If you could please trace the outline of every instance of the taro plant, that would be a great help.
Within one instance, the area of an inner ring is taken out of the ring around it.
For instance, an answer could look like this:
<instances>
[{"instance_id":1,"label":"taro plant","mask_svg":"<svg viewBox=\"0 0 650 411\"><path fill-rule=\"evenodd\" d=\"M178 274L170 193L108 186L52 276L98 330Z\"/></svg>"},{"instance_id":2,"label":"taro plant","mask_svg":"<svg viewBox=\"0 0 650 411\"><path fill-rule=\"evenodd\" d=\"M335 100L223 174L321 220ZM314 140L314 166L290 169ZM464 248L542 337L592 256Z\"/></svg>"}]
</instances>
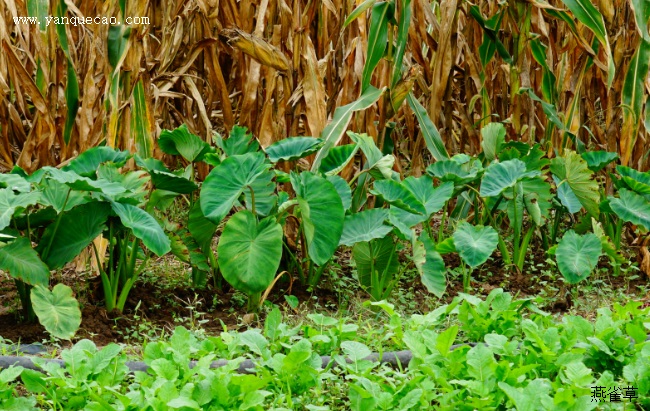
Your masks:
<instances>
[{"instance_id":1,"label":"taro plant","mask_svg":"<svg viewBox=\"0 0 650 411\"><path fill-rule=\"evenodd\" d=\"M558 269L568 284L575 284L587 278L595 268L602 253L602 246L601 239L597 237L594 233L587 233L583 235L579 235L573 230L569 230L564 235L558 244L554 252L557 260Z\"/></svg>"},{"instance_id":2,"label":"taro plant","mask_svg":"<svg viewBox=\"0 0 650 411\"><path fill-rule=\"evenodd\" d=\"M326 177L308 171L285 173L272 171L272 163L259 148L257 142L248 134L239 135L217 142L221 152L215 166L202 185L200 193L200 206L204 217L214 225L222 223L234 208L237 212L227 220L217 246L219 267L224 278L232 285L249 295L249 309L256 310L262 291L269 286L279 266L284 250L296 266L301 281L311 286L317 285L324 269L336 250L343 228L344 206L339 190L346 191L334 176ZM301 139L292 139L266 148L274 160L294 161L313 152L314 147ZM301 262L282 238L288 233L283 230L288 219L298 222L294 240L300 247L302 258ZM277 180L291 184L293 197L287 192L277 190Z\"/></svg>"},{"instance_id":3,"label":"taro plant","mask_svg":"<svg viewBox=\"0 0 650 411\"><path fill-rule=\"evenodd\" d=\"M491 226L474 226L467 222L463 222L458 225L453 235L454 246L462 260L461 265L463 276L463 286L465 293L469 292L470 288L471 272L476 268L486 262L490 256L497 247L499 235ZM469 266L469 272L465 265Z\"/></svg>"}]
</instances>

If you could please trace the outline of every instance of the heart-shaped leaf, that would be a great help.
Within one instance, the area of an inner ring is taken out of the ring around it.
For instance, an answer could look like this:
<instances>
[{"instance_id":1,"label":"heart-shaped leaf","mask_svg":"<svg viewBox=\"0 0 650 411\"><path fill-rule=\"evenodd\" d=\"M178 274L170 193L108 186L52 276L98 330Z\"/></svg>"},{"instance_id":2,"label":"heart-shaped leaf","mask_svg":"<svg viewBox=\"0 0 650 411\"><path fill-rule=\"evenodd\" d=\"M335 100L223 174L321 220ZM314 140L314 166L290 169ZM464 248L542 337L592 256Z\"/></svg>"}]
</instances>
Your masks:
<instances>
[{"instance_id":1,"label":"heart-shaped leaf","mask_svg":"<svg viewBox=\"0 0 650 411\"><path fill-rule=\"evenodd\" d=\"M189 132L186 124L182 124L181 126L173 130L162 130L158 142L159 146L164 153L172 155L180 155L187 161L192 162L201 161L204 155L210 151L210 146L198 136Z\"/></svg>"},{"instance_id":2,"label":"heart-shaped leaf","mask_svg":"<svg viewBox=\"0 0 650 411\"><path fill-rule=\"evenodd\" d=\"M44 286L40 285L34 287L31 292L31 299L34 311L39 319L40 322L52 336L62 339L71 339L78 329L81 323L81 313L78 302L73 296L72 289L64 284L57 284L51 291Z\"/></svg>"},{"instance_id":3,"label":"heart-shaped leaf","mask_svg":"<svg viewBox=\"0 0 650 411\"><path fill-rule=\"evenodd\" d=\"M99 166L104 163L110 162L114 163L120 167L124 165L131 156L131 153L127 151L122 151L106 146L99 146L88 149L72 160L69 164L61 169L65 171L71 171L81 176L88 177L94 177Z\"/></svg>"},{"instance_id":4,"label":"heart-shaped leaf","mask_svg":"<svg viewBox=\"0 0 650 411\"><path fill-rule=\"evenodd\" d=\"M650 202L643 197L633 192L626 189L621 189L619 192L619 198L609 197L609 204L611 208L621 219L643 227L647 230L650 230Z\"/></svg>"},{"instance_id":5,"label":"heart-shaped leaf","mask_svg":"<svg viewBox=\"0 0 650 411\"><path fill-rule=\"evenodd\" d=\"M335 175L342 171L345 167L354 157L359 147L357 144L346 144L348 145L337 146L330 149L328 154L322 161L319 171L327 175Z\"/></svg>"},{"instance_id":6,"label":"heart-shaped leaf","mask_svg":"<svg viewBox=\"0 0 650 411\"><path fill-rule=\"evenodd\" d=\"M383 222L388 219L388 209L371 209L346 216L344 222L344 226L339 245L352 246L357 243L362 242L367 242L377 238L382 238L389 234L393 228Z\"/></svg>"},{"instance_id":7,"label":"heart-shaped leaf","mask_svg":"<svg viewBox=\"0 0 650 411\"><path fill-rule=\"evenodd\" d=\"M383 237L367 242L360 242L355 245L352 250L352 255L357 267L357 274L359 282L363 287L380 287L381 283L387 283L386 279L391 280L399 268L399 262L398 255L395 249L395 243L392 237ZM379 283L372 284L372 272L373 268ZM381 294L384 290L371 290L375 296Z\"/></svg>"},{"instance_id":8,"label":"heart-shaped leaf","mask_svg":"<svg viewBox=\"0 0 650 411\"><path fill-rule=\"evenodd\" d=\"M418 240L414 241L413 246L413 261L420 274L422 283L426 287L428 291L441 298L445 291L446 287L446 270L444 262L441 255L437 252L435 244L428 236L424 235Z\"/></svg>"},{"instance_id":9,"label":"heart-shaped leaf","mask_svg":"<svg viewBox=\"0 0 650 411\"><path fill-rule=\"evenodd\" d=\"M44 262L52 269L57 269L62 267L80 254L82 250L104 231L106 222L111 209L107 202L92 202L75 207L62 215L59 224L53 223L47 227L37 248L43 257ZM45 256L46 249L51 242L51 247Z\"/></svg>"},{"instance_id":10,"label":"heart-shaped leaf","mask_svg":"<svg viewBox=\"0 0 650 411\"><path fill-rule=\"evenodd\" d=\"M602 253L602 247L601 240L591 232L584 235L577 235L574 230L569 230L560 241L556 250L556 256L559 270L569 284L575 284L587 278L596 266Z\"/></svg>"},{"instance_id":11,"label":"heart-shaped leaf","mask_svg":"<svg viewBox=\"0 0 650 411\"><path fill-rule=\"evenodd\" d=\"M552 160L550 168L551 172L560 180L560 184L567 184L577 198L590 215L597 217L599 214L598 204L600 200L599 187L598 182L592 178L593 174L589 169L586 161L578 154L572 151L566 150L564 157L557 157Z\"/></svg>"},{"instance_id":12,"label":"heart-shaped leaf","mask_svg":"<svg viewBox=\"0 0 650 411\"><path fill-rule=\"evenodd\" d=\"M299 174L291 173L292 185L296 193L302 219L302 223L307 243L309 257L318 265L325 264L332 256L338 246L343 229L344 211L341 198L333 184L326 179L310 172L303 172Z\"/></svg>"},{"instance_id":13,"label":"heart-shaped leaf","mask_svg":"<svg viewBox=\"0 0 650 411\"><path fill-rule=\"evenodd\" d=\"M236 155L228 158L212 170L201 187L200 198L201 207L204 215L217 225L229 212L243 193L260 178L266 182L273 178L273 174L269 170L270 164L266 162L264 154L257 152L240 155ZM255 200L262 199L263 195L258 195Z\"/></svg>"},{"instance_id":14,"label":"heart-shaped leaf","mask_svg":"<svg viewBox=\"0 0 650 411\"><path fill-rule=\"evenodd\" d=\"M466 222L462 222L458 226L453 236L455 246L462 260L473 269L484 263L496 248L498 243L498 234L491 226L474 226Z\"/></svg>"},{"instance_id":15,"label":"heart-shaped leaf","mask_svg":"<svg viewBox=\"0 0 650 411\"><path fill-rule=\"evenodd\" d=\"M419 201L411 191L405 186L393 180L380 180L374 182L374 188L371 193L381 198L386 202L392 205L403 209L409 212L416 214L426 215L426 209L423 203Z\"/></svg>"},{"instance_id":16,"label":"heart-shaped leaf","mask_svg":"<svg viewBox=\"0 0 650 411\"><path fill-rule=\"evenodd\" d=\"M581 157L587 162L588 168L594 172L597 172L601 170L613 161L619 158L618 154L613 152L601 151L588 151L581 154Z\"/></svg>"},{"instance_id":17,"label":"heart-shaped leaf","mask_svg":"<svg viewBox=\"0 0 650 411\"><path fill-rule=\"evenodd\" d=\"M267 147L265 150L270 160L275 163L281 160L288 161L294 161L312 154L316 152L323 145L323 141L321 139L312 137L290 137L278 141Z\"/></svg>"},{"instance_id":18,"label":"heart-shaped leaf","mask_svg":"<svg viewBox=\"0 0 650 411\"><path fill-rule=\"evenodd\" d=\"M518 181L525 177L529 177L539 173L537 172L527 172L525 163L518 159L513 159L502 162L490 164L483 176L480 188L480 195L483 197L495 197L500 195L506 190L515 186Z\"/></svg>"},{"instance_id":19,"label":"heart-shaped leaf","mask_svg":"<svg viewBox=\"0 0 650 411\"><path fill-rule=\"evenodd\" d=\"M129 204L124 204L113 202L111 205L113 210L118 216L124 226L131 229L136 237L142 240L143 244L156 255L161 256L169 252L171 249L170 239L165 234L162 228L155 218L145 211L139 208Z\"/></svg>"},{"instance_id":20,"label":"heart-shaped leaf","mask_svg":"<svg viewBox=\"0 0 650 411\"><path fill-rule=\"evenodd\" d=\"M217 248L219 265L225 279L234 287L246 293L258 293L266 289L273 280L280 263L282 252L282 227L271 216L257 223L257 217L247 210L242 210L232 216L226 223Z\"/></svg>"},{"instance_id":21,"label":"heart-shaped leaf","mask_svg":"<svg viewBox=\"0 0 650 411\"><path fill-rule=\"evenodd\" d=\"M21 237L7 245L0 248L0 269L9 273L12 277L31 285L47 285L49 280L50 273L48 268L41 260L36 251L32 249L30 241Z\"/></svg>"},{"instance_id":22,"label":"heart-shaped leaf","mask_svg":"<svg viewBox=\"0 0 650 411\"><path fill-rule=\"evenodd\" d=\"M502 123L489 123L481 129L482 143L481 143L485 157L489 161L494 160L505 142L506 130Z\"/></svg>"}]
</instances>

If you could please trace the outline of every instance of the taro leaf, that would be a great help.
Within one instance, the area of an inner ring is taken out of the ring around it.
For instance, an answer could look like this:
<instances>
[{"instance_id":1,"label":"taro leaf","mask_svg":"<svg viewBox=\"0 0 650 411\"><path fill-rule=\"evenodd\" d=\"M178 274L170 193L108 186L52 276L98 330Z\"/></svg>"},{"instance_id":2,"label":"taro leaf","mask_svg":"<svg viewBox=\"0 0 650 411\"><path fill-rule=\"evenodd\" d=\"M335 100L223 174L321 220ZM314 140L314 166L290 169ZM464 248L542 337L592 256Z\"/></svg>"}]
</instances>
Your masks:
<instances>
[{"instance_id":1,"label":"taro leaf","mask_svg":"<svg viewBox=\"0 0 650 411\"><path fill-rule=\"evenodd\" d=\"M427 211L423 203L416 198L414 194L404 185L392 180L380 180L374 182L374 188L371 193L381 198L386 202L392 205L403 209L411 213L425 215Z\"/></svg>"},{"instance_id":2,"label":"taro leaf","mask_svg":"<svg viewBox=\"0 0 650 411\"><path fill-rule=\"evenodd\" d=\"M74 190L83 191L100 192L110 196L114 196L125 193L126 189L121 184L104 180L92 180L86 177L81 176L72 171L63 171L50 166L42 168L50 175L50 177L58 182L66 185Z\"/></svg>"},{"instance_id":3,"label":"taro leaf","mask_svg":"<svg viewBox=\"0 0 650 411\"><path fill-rule=\"evenodd\" d=\"M476 179L480 169L476 167L472 167L468 172L463 165L453 159L439 161L429 166L426 170L428 174L437 178L444 182L452 182L460 186L471 182Z\"/></svg>"},{"instance_id":4,"label":"taro leaf","mask_svg":"<svg viewBox=\"0 0 650 411\"><path fill-rule=\"evenodd\" d=\"M57 227L56 222L47 227L37 248L45 263L52 269L61 268L80 254L82 250L104 231L110 211L109 203L97 202L92 202L77 206L61 215L61 219ZM46 249L51 241L51 247L45 256Z\"/></svg>"},{"instance_id":5,"label":"taro leaf","mask_svg":"<svg viewBox=\"0 0 650 411\"><path fill-rule=\"evenodd\" d=\"M582 209L582 205L571 189L569 188L568 184L560 184L560 180L556 176L552 175L553 179L556 185L558 198L559 198L562 205L567 208L568 211L573 214L578 212Z\"/></svg>"},{"instance_id":6,"label":"taro leaf","mask_svg":"<svg viewBox=\"0 0 650 411\"><path fill-rule=\"evenodd\" d=\"M413 244L413 261L421 277L421 281L428 291L441 298L445 291L446 287L446 277L445 279L446 270L444 262L441 256L436 250L436 245L428 236L422 235L419 240L415 240Z\"/></svg>"},{"instance_id":7,"label":"taro leaf","mask_svg":"<svg viewBox=\"0 0 650 411\"><path fill-rule=\"evenodd\" d=\"M213 223L203 215L200 205L201 204L195 203L193 207L190 209L188 221L188 229L192 236L204 252L209 251L213 237L217 229L217 225Z\"/></svg>"},{"instance_id":8,"label":"taro leaf","mask_svg":"<svg viewBox=\"0 0 650 411\"><path fill-rule=\"evenodd\" d=\"M5 246L0 248L0 269L9 273L12 277L31 285L47 285L49 280L50 271L40 258L36 251L32 249L30 241L25 238L21 237Z\"/></svg>"},{"instance_id":9,"label":"taro leaf","mask_svg":"<svg viewBox=\"0 0 650 411\"><path fill-rule=\"evenodd\" d=\"M383 223L388 219L388 209L372 209L345 216L343 231L338 245L352 246L357 243L370 241L374 239L386 237L392 230L392 227Z\"/></svg>"},{"instance_id":10,"label":"taro leaf","mask_svg":"<svg viewBox=\"0 0 650 411\"><path fill-rule=\"evenodd\" d=\"M151 180L153 184L157 189L182 194L188 194L194 192L198 187L195 183L181 176L169 172L154 170L150 170Z\"/></svg>"},{"instance_id":11,"label":"taro leaf","mask_svg":"<svg viewBox=\"0 0 650 411\"><path fill-rule=\"evenodd\" d=\"M572 151L566 150L564 157L556 157L551 162L550 171L560 180L560 184L567 184L577 198L590 215L597 217L599 213L598 205L600 198L598 182L592 179L592 172L588 167L587 162L578 154Z\"/></svg>"},{"instance_id":12,"label":"taro leaf","mask_svg":"<svg viewBox=\"0 0 650 411\"><path fill-rule=\"evenodd\" d=\"M89 149L83 152L62 169L64 171L71 171L81 176L93 178L94 177L98 167L102 164L108 162L114 163L120 167L124 165L131 155L128 151L122 151L106 146L97 146Z\"/></svg>"},{"instance_id":13,"label":"taro leaf","mask_svg":"<svg viewBox=\"0 0 650 411\"><path fill-rule=\"evenodd\" d=\"M270 160L274 163L276 163L281 160L288 161L294 161L312 154L316 152L323 145L323 141L319 138L307 137L290 137L278 141L267 147L265 150Z\"/></svg>"},{"instance_id":14,"label":"taro leaf","mask_svg":"<svg viewBox=\"0 0 650 411\"><path fill-rule=\"evenodd\" d=\"M619 198L609 197L608 196L611 209L623 220L643 227L647 230L650 230L650 202L643 197L633 192L626 189L621 189L619 192Z\"/></svg>"},{"instance_id":15,"label":"taro leaf","mask_svg":"<svg viewBox=\"0 0 650 411\"><path fill-rule=\"evenodd\" d=\"M7 189L18 192L22 193L26 193L31 191L31 186L30 182L23 177L17 174L4 173L0 173L0 184L4 185Z\"/></svg>"},{"instance_id":16,"label":"taro leaf","mask_svg":"<svg viewBox=\"0 0 650 411\"><path fill-rule=\"evenodd\" d=\"M411 176L404 180L402 184L424 205L426 211L426 215L429 216L441 210L452 195L454 186L451 182L442 183L439 187L434 188L432 179L428 176L422 176L418 178Z\"/></svg>"},{"instance_id":17,"label":"taro leaf","mask_svg":"<svg viewBox=\"0 0 650 411\"><path fill-rule=\"evenodd\" d=\"M618 154L613 152L601 151L589 151L581 154L581 157L587 162L588 168L594 172L597 172L601 170L613 161L619 158Z\"/></svg>"},{"instance_id":18,"label":"taro leaf","mask_svg":"<svg viewBox=\"0 0 650 411\"><path fill-rule=\"evenodd\" d=\"M338 193L341 198L344 210L348 210L351 206L352 196L351 189L347 182L341 177L336 175L327 175L327 180L332 183L335 187Z\"/></svg>"},{"instance_id":19,"label":"taro leaf","mask_svg":"<svg viewBox=\"0 0 650 411\"><path fill-rule=\"evenodd\" d=\"M118 216L125 227L130 228L135 236L140 239L146 247L157 255L162 256L171 250L170 240L165 234L162 228L155 218L145 211L137 207L127 204L112 202L111 205L113 210Z\"/></svg>"},{"instance_id":20,"label":"taro leaf","mask_svg":"<svg viewBox=\"0 0 650 411\"><path fill-rule=\"evenodd\" d=\"M647 198L650 193L650 173L646 172L641 172L632 168L624 166L617 166L617 171L621 176L621 178L625 185L635 192L642 195Z\"/></svg>"},{"instance_id":21,"label":"taro leaf","mask_svg":"<svg viewBox=\"0 0 650 411\"><path fill-rule=\"evenodd\" d=\"M484 263L496 248L498 243L498 234L491 226L474 226L466 222L462 222L458 226L453 236L455 246L461 258L467 264L473 269Z\"/></svg>"},{"instance_id":22,"label":"taro leaf","mask_svg":"<svg viewBox=\"0 0 650 411\"><path fill-rule=\"evenodd\" d=\"M268 171L270 166L267 162L263 153L256 152L229 157L211 171L201 187L200 198L201 207L204 215L214 223L218 224L230 211L240 196L259 178L271 180L274 174Z\"/></svg>"},{"instance_id":23,"label":"taro leaf","mask_svg":"<svg viewBox=\"0 0 650 411\"><path fill-rule=\"evenodd\" d=\"M539 220L536 219L535 222L538 226L542 224L542 219L547 219L552 205L553 196L551 193L551 186L543 177L539 176L537 177L529 178L525 178L520 182L524 199L524 203L528 213L532 216L535 214L539 213Z\"/></svg>"},{"instance_id":24,"label":"taro leaf","mask_svg":"<svg viewBox=\"0 0 650 411\"><path fill-rule=\"evenodd\" d=\"M182 124L181 126L173 130L162 130L158 142L161 149L164 153L172 155L180 155L189 162L194 162L201 161L204 155L210 151L210 146L198 136L189 132L186 124Z\"/></svg>"},{"instance_id":25,"label":"taro leaf","mask_svg":"<svg viewBox=\"0 0 650 411\"><path fill-rule=\"evenodd\" d=\"M276 173L272 172L266 172L260 175L243 191L246 208L252 211L253 205L251 191L254 193L255 207L256 214L264 217L268 215L275 206L277 202L277 196L275 195L276 185L273 179Z\"/></svg>"},{"instance_id":26,"label":"taro leaf","mask_svg":"<svg viewBox=\"0 0 650 411\"><path fill-rule=\"evenodd\" d=\"M266 289L273 280L280 263L282 252L282 227L271 216L257 223L257 217L247 210L243 210L238 212L229 219L225 226L217 247L219 266L225 279L234 287L248 294L261 292Z\"/></svg>"},{"instance_id":27,"label":"taro leaf","mask_svg":"<svg viewBox=\"0 0 650 411\"><path fill-rule=\"evenodd\" d=\"M482 143L483 152L487 160L491 161L495 159L500 151L502 146L505 142L506 130L502 123L489 123L481 129Z\"/></svg>"},{"instance_id":28,"label":"taro leaf","mask_svg":"<svg viewBox=\"0 0 650 411\"><path fill-rule=\"evenodd\" d=\"M323 160L318 171L327 175L335 175L342 171L345 167L354 157L359 148L358 144L349 144L345 145L337 146L330 149L328 155Z\"/></svg>"},{"instance_id":29,"label":"taro leaf","mask_svg":"<svg viewBox=\"0 0 650 411\"><path fill-rule=\"evenodd\" d=\"M42 205L53 207L57 213L68 211L77 206L90 201L90 199L83 193L78 191L70 190L68 186L51 179L47 179L44 183L40 201ZM65 210L63 209L65 205Z\"/></svg>"},{"instance_id":30,"label":"taro leaf","mask_svg":"<svg viewBox=\"0 0 650 411\"><path fill-rule=\"evenodd\" d=\"M31 300L33 305L34 311L38 317L39 321L52 336L62 339L71 339L79 328L81 321L81 313L78 301L74 298L73 293L71 288L63 284L57 284L51 291L46 287L39 285L33 288L31 292Z\"/></svg>"},{"instance_id":31,"label":"taro leaf","mask_svg":"<svg viewBox=\"0 0 650 411\"><path fill-rule=\"evenodd\" d=\"M10 189L0 189L0 231L10 225L13 216L17 209L22 207L26 207L37 204L40 197L40 193L36 191L28 193L21 193L17 195Z\"/></svg>"},{"instance_id":32,"label":"taro leaf","mask_svg":"<svg viewBox=\"0 0 650 411\"><path fill-rule=\"evenodd\" d=\"M567 282L571 284L575 284L587 278L596 266L602 253L602 247L600 239L592 233L588 233L582 236L577 234L573 230L569 230L562 238L559 243L556 250L556 256L559 270Z\"/></svg>"},{"instance_id":33,"label":"taro leaf","mask_svg":"<svg viewBox=\"0 0 650 411\"><path fill-rule=\"evenodd\" d=\"M303 172L299 174L291 173L292 185L296 193L302 219L301 223L305 234L309 257L318 265L325 264L332 256L338 246L343 229L344 211L341 199L334 185L324 178L310 172Z\"/></svg>"},{"instance_id":34,"label":"taro leaf","mask_svg":"<svg viewBox=\"0 0 650 411\"><path fill-rule=\"evenodd\" d=\"M399 269L399 262L398 255L395 248L395 243L392 237L389 236L381 238L377 238L369 242L359 242L352 248L352 257L356 264L359 283L364 287L379 287L381 284L372 284L372 270L373 268L380 283L388 284L387 280L392 279ZM372 294L380 294L385 290L375 289Z\"/></svg>"},{"instance_id":35,"label":"taro leaf","mask_svg":"<svg viewBox=\"0 0 650 411\"><path fill-rule=\"evenodd\" d=\"M228 139L222 140L220 137L216 139L216 143L224 152L229 157L250 153L259 152L259 144L246 127L235 125L231 130Z\"/></svg>"},{"instance_id":36,"label":"taro leaf","mask_svg":"<svg viewBox=\"0 0 650 411\"><path fill-rule=\"evenodd\" d=\"M412 228L428 219L427 215L421 214L414 214L392 205L389 210L389 220L391 224L397 228L399 233L403 239L412 240L414 239L414 233Z\"/></svg>"},{"instance_id":37,"label":"taro leaf","mask_svg":"<svg viewBox=\"0 0 650 411\"><path fill-rule=\"evenodd\" d=\"M483 197L495 197L500 195L506 190L515 186L518 181L525 177L530 177L539 173L535 171L531 172L527 172L525 163L518 159L513 159L491 164L486 170L483 176L480 188L480 195Z\"/></svg>"}]
</instances>

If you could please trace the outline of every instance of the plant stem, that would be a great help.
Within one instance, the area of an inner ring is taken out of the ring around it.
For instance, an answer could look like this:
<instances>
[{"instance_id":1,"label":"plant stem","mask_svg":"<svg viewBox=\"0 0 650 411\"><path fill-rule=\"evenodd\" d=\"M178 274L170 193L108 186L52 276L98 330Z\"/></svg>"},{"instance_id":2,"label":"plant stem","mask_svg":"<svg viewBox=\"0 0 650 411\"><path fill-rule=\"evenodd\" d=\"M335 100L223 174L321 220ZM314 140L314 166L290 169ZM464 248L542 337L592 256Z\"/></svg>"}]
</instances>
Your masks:
<instances>
[{"instance_id":1,"label":"plant stem","mask_svg":"<svg viewBox=\"0 0 650 411\"><path fill-rule=\"evenodd\" d=\"M55 222L54 229L47 246L41 256L43 260L46 260L48 256L61 220L71 192L73 189L69 188L64 201L61 213L59 213Z\"/></svg>"},{"instance_id":2,"label":"plant stem","mask_svg":"<svg viewBox=\"0 0 650 411\"><path fill-rule=\"evenodd\" d=\"M260 308L261 292L255 292L257 293L253 293L249 294L247 309L248 312L257 313L258 313Z\"/></svg>"}]
</instances>

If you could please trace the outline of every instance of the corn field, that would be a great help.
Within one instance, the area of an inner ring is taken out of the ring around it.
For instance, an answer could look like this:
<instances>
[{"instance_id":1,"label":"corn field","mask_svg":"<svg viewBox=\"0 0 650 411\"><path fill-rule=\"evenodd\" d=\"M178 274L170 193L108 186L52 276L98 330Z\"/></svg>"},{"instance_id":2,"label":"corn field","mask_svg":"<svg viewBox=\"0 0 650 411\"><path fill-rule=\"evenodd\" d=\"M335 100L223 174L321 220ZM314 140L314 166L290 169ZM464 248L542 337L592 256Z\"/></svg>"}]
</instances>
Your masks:
<instances>
[{"instance_id":1,"label":"corn field","mask_svg":"<svg viewBox=\"0 0 650 411\"><path fill-rule=\"evenodd\" d=\"M585 147L618 152L623 164L648 170L648 143L650 124L648 65L650 61L649 0L526 0L476 0L476 4L464 0L324 1L286 0L87 0L3 0L0 4L0 168L9 169L16 165L30 171L45 165L60 165L90 147L104 144L160 158L155 141L162 129L171 129L185 123L191 131L210 143L215 132L226 134L236 123L248 127L264 147L289 136L320 136L337 109L354 102L369 84L384 91L378 101L354 113L347 129L370 134L382 146L394 144L394 155L416 175L424 170L422 123L405 96L419 101L451 154L480 152L481 126L494 121L505 122L509 139L541 144L548 151ZM113 17L118 24L47 24L48 16L75 18ZM129 16L147 17L150 24L125 25ZM37 16L40 24L20 23L20 16Z\"/></svg>"}]
</instances>

